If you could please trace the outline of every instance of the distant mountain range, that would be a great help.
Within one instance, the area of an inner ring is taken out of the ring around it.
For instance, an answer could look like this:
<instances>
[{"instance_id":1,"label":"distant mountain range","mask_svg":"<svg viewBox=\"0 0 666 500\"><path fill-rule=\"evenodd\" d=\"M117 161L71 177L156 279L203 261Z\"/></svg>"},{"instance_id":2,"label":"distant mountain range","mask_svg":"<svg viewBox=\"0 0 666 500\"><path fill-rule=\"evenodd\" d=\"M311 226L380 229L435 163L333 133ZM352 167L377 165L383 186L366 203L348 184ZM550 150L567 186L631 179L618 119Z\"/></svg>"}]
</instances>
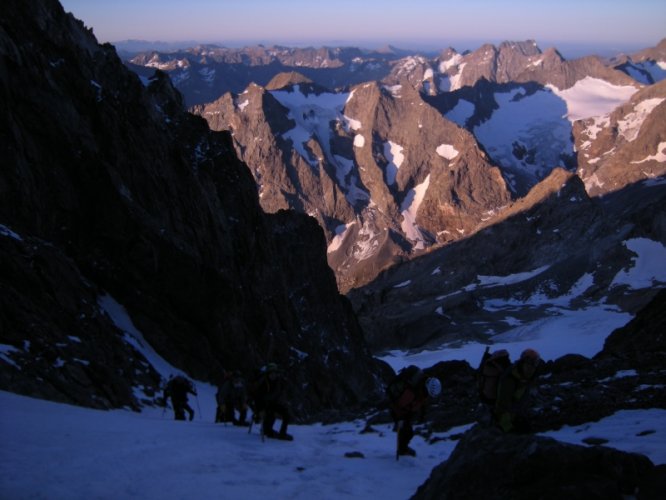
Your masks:
<instances>
[{"instance_id":1,"label":"distant mountain range","mask_svg":"<svg viewBox=\"0 0 666 500\"><path fill-rule=\"evenodd\" d=\"M188 102L211 101L191 108L217 130L231 130L238 154L251 170L259 187L261 207L270 212L290 207L315 217L326 232L330 262L343 292L370 282L382 270L425 251L465 238L496 220L513 201L525 196L558 166L575 173L585 182L589 195L603 195L634 182L664 174L666 166L660 159L664 134L664 84L657 84L666 74L666 41L640 53L607 61L593 56L567 61L553 47L542 52L533 40L481 46L477 51L461 54L450 48L433 58L394 51L370 52L355 48L296 49L283 47L253 47L238 49L203 46L168 54L153 52L136 55L128 64L145 75L157 68L167 72Z\"/></svg>"}]
</instances>

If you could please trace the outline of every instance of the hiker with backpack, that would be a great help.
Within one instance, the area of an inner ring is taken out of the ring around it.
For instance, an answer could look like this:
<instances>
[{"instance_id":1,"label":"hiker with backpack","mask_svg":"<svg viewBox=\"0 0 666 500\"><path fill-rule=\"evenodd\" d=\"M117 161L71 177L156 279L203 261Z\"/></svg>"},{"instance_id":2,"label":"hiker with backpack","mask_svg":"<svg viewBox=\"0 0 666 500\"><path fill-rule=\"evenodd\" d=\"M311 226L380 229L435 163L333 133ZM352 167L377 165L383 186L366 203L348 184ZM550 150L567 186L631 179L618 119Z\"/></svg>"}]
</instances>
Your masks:
<instances>
[{"instance_id":1,"label":"hiker with backpack","mask_svg":"<svg viewBox=\"0 0 666 500\"><path fill-rule=\"evenodd\" d=\"M185 411L188 412L190 421L194 418L194 410L188 405L188 393L197 396L197 392L190 380L181 375L175 376L171 375L164 390L163 401L166 406L169 397L171 399L175 420L185 420Z\"/></svg>"},{"instance_id":2,"label":"hiker with backpack","mask_svg":"<svg viewBox=\"0 0 666 500\"><path fill-rule=\"evenodd\" d=\"M531 385L535 378L541 359L537 351L530 349L525 349L518 360L512 364L507 350L501 350L490 354L487 347L479 368L479 392L481 401L487 405L492 416L493 423L506 433L511 432L523 432L528 429L528 425L520 411L525 402Z\"/></svg>"},{"instance_id":3,"label":"hiker with backpack","mask_svg":"<svg viewBox=\"0 0 666 500\"><path fill-rule=\"evenodd\" d=\"M402 369L389 384L386 391L388 396L390 413L394 421L394 429L397 433L397 445L396 458L403 455L416 456L415 450L408 446L414 435L412 424L414 418L419 414L423 416L427 403L441 394L441 384L438 378L432 377L427 377L423 370L413 365L411 365Z\"/></svg>"},{"instance_id":4,"label":"hiker with backpack","mask_svg":"<svg viewBox=\"0 0 666 500\"><path fill-rule=\"evenodd\" d=\"M290 422L290 413L285 401L286 395L286 379L275 363L269 363L260 370L258 378L253 382L251 392L252 406L255 422L262 421L262 432L265 437L289 441L293 441L293 436L287 433L287 429ZM274 431L273 426L277 417L281 418L281 424L279 432Z\"/></svg>"},{"instance_id":5,"label":"hiker with backpack","mask_svg":"<svg viewBox=\"0 0 666 500\"><path fill-rule=\"evenodd\" d=\"M249 424L246 420L248 407L247 398L247 389L245 380L240 371L236 370L231 374L225 377L216 394L217 409L215 422L232 422L233 425L240 426L248 426ZM236 418L236 412L238 412L238 418Z\"/></svg>"}]
</instances>

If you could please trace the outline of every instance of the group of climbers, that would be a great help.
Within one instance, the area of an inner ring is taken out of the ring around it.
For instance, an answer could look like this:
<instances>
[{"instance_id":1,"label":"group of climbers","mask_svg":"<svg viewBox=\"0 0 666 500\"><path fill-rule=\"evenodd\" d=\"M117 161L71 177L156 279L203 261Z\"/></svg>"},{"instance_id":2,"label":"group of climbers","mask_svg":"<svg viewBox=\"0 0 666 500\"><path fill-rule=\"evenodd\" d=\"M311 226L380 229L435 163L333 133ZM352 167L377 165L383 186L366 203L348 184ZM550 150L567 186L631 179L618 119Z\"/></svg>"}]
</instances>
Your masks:
<instances>
[{"instance_id":1,"label":"group of climbers","mask_svg":"<svg viewBox=\"0 0 666 500\"><path fill-rule=\"evenodd\" d=\"M477 371L479 395L481 402L485 404L489 412L491 424L504 432L524 432L529 430L529 426L522 412L524 408L529 389L536 376L541 359L537 351L530 349L524 350L517 362L511 363L509 353L503 349L491 354L487 348ZM411 365L401 370L388 385L386 390L390 413L394 423L394 430L397 434L397 457L404 455L415 456L415 451L408 445L414 435L413 420L420 415L423 420L426 405L440 397L442 388L440 380L415 366Z\"/></svg>"},{"instance_id":2,"label":"group of climbers","mask_svg":"<svg viewBox=\"0 0 666 500\"><path fill-rule=\"evenodd\" d=\"M216 423L230 422L237 426L251 426L247 419L248 411L251 408L253 421L257 424L261 423L262 436L289 441L294 437L287 433L288 426L291 420L289 409L286 400L286 386L284 374L275 363L270 363L259 369L249 385L239 370L225 374L218 387L216 398L217 407L215 418ZM197 396L197 392L192 382L181 375L169 378L164 391L163 403L165 406L170 398L176 420L185 420L185 411L189 413L189 421L194 418L194 410L188 405L188 393ZM282 421L278 432L273 429L277 417Z\"/></svg>"},{"instance_id":3,"label":"group of climbers","mask_svg":"<svg viewBox=\"0 0 666 500\"><path fill-rule=\"evenodd\" d=\"M248 409L252 409L253 423L261 423L262 436L289 441L294 439L287 431L291 418L286 399L284 374L275 363L269 363L257 371L249 384L240 371L226 373L219 385L216 397L217 407L215 422L229 422L237 426L251 426L247 419ZM533 349L524 350L517 362L511 363L508 352L502 349L491 354L487 348L477 371L478 387L480 400L487 406L493 424L504 432L517 432L526 431L528 427L518 410L524 402L541 360L539 354ZM414 435L413 422L419 415L423 418L427 404L441 396L442 386L439 379L414 365L401 369L388 385L386 391L389 409L397 436L396 456L416 456L416 451L408 446ZM175 420L185 420L186 411L193 420L194 412L188 403L188 394L198 395L193 383L180 375L169 379L164 392L164 402L171 398ZM273 428L277 417L282 421L277 433Z\"/></svg>"}]
</instances>

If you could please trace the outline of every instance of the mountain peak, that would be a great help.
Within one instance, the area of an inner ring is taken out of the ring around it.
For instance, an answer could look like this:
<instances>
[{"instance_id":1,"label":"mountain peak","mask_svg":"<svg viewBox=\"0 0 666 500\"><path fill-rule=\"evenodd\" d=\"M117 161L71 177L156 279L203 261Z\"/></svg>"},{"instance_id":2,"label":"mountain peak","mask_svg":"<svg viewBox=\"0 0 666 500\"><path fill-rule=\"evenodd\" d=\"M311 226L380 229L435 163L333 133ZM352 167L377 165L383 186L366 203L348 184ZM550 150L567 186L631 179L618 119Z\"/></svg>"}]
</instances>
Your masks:
<instances>
[{"instance_id":1,"label":"mountain peak","mask_svg":"<svg viewBox=\"0 0 666 500\"><path fill-rule=\"evenodd\" d=\"M311 84L314 82L302 74L294 71L289 72L285 72L275 75L265 87L268 90L278 90L292 85L303 84Z\"/></svg>"}]
</instances>

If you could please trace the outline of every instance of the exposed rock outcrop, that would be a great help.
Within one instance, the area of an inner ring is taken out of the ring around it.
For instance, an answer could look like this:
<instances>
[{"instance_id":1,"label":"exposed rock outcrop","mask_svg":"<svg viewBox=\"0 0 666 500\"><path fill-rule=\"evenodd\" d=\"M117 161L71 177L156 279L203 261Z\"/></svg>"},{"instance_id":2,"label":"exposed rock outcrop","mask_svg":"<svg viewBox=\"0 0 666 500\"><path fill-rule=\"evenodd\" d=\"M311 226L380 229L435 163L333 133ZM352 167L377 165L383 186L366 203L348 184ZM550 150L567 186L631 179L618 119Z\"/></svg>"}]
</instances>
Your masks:
<instances>
[{"instance_id":1,"label":"exposed rock outcrop","mask_svg":"<svg viewBox=\"0 0 666 500\"><path fill-rule=\"evenodd\" d=\"M412 498L416 500L485 498L504 499L564 498L577 499L619 499L636 494L637 498L656 499L652 483L659 472L647 457L602 447L587 447L562 443L549 438L526 435L507 435L493 429L487 429L477 426L464 435L447 461L434 468L429 479L420 487Z\"/></svg>"}]
</instances>

